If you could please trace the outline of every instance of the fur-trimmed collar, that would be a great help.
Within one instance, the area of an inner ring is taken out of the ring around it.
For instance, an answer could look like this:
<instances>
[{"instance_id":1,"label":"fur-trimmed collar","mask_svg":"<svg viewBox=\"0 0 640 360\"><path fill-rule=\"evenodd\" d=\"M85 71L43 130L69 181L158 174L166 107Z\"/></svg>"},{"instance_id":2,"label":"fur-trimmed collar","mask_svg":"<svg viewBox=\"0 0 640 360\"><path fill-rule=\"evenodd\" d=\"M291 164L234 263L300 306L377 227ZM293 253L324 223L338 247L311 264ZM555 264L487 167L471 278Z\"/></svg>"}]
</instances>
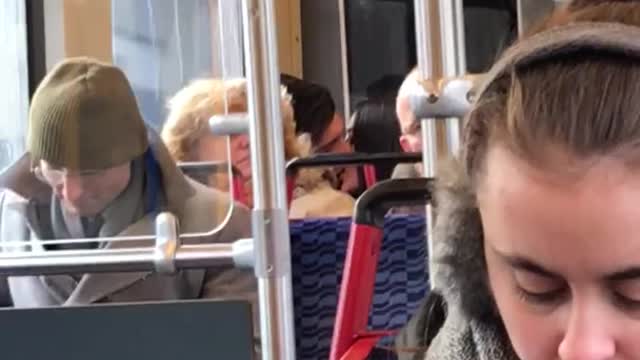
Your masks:
<instances>
[{"instance_id":1,"label":"fur-trimmed collar","mask_svg":"<svg viewBox=\"0 0 640 360\"><path fill-rule=\"evenodd\" d=\"M437 183L435 200L437 213L434 230L433 271L432 278L436 287L444 296L447 309L447 316L444 324L428 350L426 359L469 360L509 360L517 358L511 347L510 343L489 288L483 245L483 234L480 215L470 183L459 161L451 161L442 169Z\"/></svg>"}]
</instances>

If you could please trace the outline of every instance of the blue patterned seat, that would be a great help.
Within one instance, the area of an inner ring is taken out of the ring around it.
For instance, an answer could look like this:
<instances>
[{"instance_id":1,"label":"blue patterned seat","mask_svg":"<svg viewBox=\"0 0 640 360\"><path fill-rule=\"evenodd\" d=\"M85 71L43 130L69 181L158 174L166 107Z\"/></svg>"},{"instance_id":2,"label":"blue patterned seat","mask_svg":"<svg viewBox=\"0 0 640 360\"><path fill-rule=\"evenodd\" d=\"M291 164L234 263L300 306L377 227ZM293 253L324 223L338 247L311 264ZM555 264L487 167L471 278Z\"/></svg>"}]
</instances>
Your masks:
<instances>
[{"instance_id":1,"label":"blue patterned seat","mask_svg":"<svg viewBox=\"0 0 640 360\"><path fill-rule=\"evenodd\" d=\"M306 360L327 359L329 354L340 286L351 222L350 218L292 221L290 228L291 239L294 306L296 329L297 358ZM414 215L388 216L385 222L384 235L376 279L376 283L369 324L372 329L398 329L405 325L424 297L428 288L426 257L425 223L424 216Z\"/></svg>"}]
</instances>

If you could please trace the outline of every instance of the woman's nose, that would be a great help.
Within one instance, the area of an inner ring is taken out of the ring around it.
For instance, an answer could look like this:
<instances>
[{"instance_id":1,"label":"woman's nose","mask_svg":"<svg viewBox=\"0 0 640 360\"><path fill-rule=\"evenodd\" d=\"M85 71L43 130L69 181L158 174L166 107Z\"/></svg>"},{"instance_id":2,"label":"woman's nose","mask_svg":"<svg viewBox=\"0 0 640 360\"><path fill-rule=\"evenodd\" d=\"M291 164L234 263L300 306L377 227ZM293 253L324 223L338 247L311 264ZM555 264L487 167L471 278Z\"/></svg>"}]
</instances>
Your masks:
<instances>
[{"instance_id":1,"label":"woman's nose","mask_svg":"<svg viewBox=\"0 0 640 360\"><path fill-rule=\"evenodd\" d=\"M616 352L616 342L613 335L608 333L606 323L602 318L607 316L596 309L588 309L584 306L574 306L571 312L570 319L563 339L559 346L558 351L559 358L563 360L601 360L614 359Z\"/></svg>"}]
</instances>

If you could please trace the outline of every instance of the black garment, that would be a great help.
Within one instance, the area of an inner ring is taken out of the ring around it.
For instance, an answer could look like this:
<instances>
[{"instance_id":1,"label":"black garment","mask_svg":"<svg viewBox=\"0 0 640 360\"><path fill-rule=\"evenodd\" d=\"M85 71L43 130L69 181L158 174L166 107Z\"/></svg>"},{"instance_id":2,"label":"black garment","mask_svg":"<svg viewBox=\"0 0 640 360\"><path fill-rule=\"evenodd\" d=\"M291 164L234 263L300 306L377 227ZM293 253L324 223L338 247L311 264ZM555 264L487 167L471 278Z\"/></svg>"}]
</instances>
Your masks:
<instances>
[{"instance_id":1,"label":"black garment","mask_svg":"<svg viewBox=\"0 0 640 360\"><path fill-rule=\"evenodd\" d=\"M443 296L433 290L424 300L410 321L396 338L396 347L398 355L397 360L423 360L428 347L444 323L446 316L446 305Z\"/></svg>"}]
</instances>

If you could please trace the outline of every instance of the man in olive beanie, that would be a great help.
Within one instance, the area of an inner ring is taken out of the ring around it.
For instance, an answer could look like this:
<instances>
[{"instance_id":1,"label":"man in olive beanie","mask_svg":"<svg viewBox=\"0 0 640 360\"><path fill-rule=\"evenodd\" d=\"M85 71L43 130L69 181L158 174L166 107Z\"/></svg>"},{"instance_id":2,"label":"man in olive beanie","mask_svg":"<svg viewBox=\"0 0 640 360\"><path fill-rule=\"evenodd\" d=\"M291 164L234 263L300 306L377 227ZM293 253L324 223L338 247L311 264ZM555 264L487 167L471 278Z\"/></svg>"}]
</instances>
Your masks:
<instances>
[{"instance_id":1,"label":"man in olive beanie","mask_svg":"<svg viewBox=\"0 0 640 360\"><path fill-rule=\"evenodd\" d=\"M67 60L55 67L42 82L33 97L30 110L27 138L27 147L36 174L51 186L65 210L81 216L95 216L109 205L128 186L132 171L131 163L140 158L149 147L147 132L131 88L124 74L118 68L89 59L81 58ZM76 177L71 177L61 186L64 173L73 174L94 175L89 187L86 182L73 181Z\"/></svg>"},{"instance_id":2,"label":"man in olive beanie","mask_svg":"<svg viewBox=\"0 0 640 360\"><path fill-rule=\"evenodd\" d=\"M42 81L33 97L29 115L27 153L0 176L0 252L51 252L68 249L119 249L152 245L128 241L107 241L110 236L153 235L155 214L168 210L177 217L182 233L207 232L223 221L232 204L228 195L205 187L185 177L176 166L159 138L146 128L127 78L119 68L87 58L74 58L61 62ZM205 269L185 271L178 278L145 273L86 274L0 278L0 283L8 283L8 294L2 294L14 307L29 307L88 304L98 302L121 302L227 296L244 297L255 303L255 281L252 273L236 270ZM205 242L230 242L249 236L249 218L247 209L236 206L227 225L218 233L209 237ZM99 238L101 241L67 244L47 244L42 240ZM6 243L33 241L37 245L15 247Z\"/></svg>"}]
</instances>

